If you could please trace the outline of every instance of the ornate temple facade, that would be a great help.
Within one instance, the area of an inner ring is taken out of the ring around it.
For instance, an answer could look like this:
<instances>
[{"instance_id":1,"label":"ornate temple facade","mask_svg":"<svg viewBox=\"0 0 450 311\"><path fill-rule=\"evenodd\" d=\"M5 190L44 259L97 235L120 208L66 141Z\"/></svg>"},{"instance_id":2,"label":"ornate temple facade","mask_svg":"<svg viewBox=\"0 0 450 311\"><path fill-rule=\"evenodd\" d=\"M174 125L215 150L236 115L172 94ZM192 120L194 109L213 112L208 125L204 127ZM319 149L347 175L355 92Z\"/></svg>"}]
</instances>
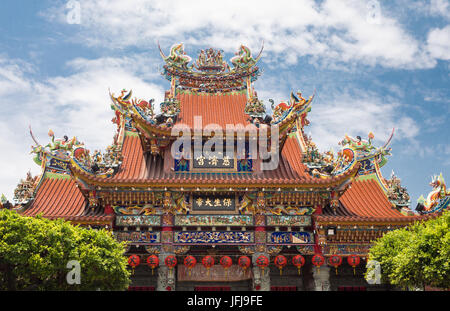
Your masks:
<instances>
[{"instance_id":1,"label":"ornate temple facade","mask_svg":"<svg viewBox=\"0 0 450 311\"><path fill-rule=\"evenodd\" d=\"M445 188L442 197L422 199L421 214L409 209L410 197L395 175L388 179L383 178L380 170L390 154L389 144L395 131L380 148L372 145L373 134L369 133L367 140L345 136L339 152L319 152L312 139L305 134L314 96L305 99L300 92L291 93L288 100L277 104L271 99L271 113L259 98L253 84L260 74L257 64L262 51L255 58L247 47L241 46L229 65L224 59L223 50L203 49L195 62L185 52L182 44L175 44L167 56L160 49L164 64L162 75L171 83L157 113L153 102L132 98L132 91L122 90L119 95L110 94L116 129L112 143L105 152L88 150L76 137L57 139L50 129L51 142L44 146L30 133L35 143L32 148L35 162L42 167L42 175L22 179L15 192L15 208L25 216L42 215L50 219L63 218L75 224L111 230L116 238L127 243L126 255L133 273L131 289L152 290L353 290L376 289L384 285L369 285L363 276L368 252L374 240L389 231L430 217L448 206L450 198Z\"/></svg>"}]
</instances>

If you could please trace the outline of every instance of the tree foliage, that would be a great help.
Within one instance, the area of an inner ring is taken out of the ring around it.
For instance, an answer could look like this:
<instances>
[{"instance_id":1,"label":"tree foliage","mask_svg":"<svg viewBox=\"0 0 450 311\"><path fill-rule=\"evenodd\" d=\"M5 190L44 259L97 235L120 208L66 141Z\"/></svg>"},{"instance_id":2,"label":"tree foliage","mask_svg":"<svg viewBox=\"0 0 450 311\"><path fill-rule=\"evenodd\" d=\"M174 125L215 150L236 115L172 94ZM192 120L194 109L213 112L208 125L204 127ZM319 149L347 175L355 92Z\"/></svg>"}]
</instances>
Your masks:
<instances>
[{"instance_id":1,"label":"tree foliage","mask_svg":"<svg viewBox=\"0 0 450 311\"><path fill-rule=\"evenodd\" d=\"M417 223L409 227L395 230L388 233L376 241L375 245L371 249L369 253L369 260L375 260L379 262L381 266L382 280L396 286L405 288L422 287L425 285L446 289L450 289L450 211L446 211L439 217L425 222Z\"/></svg>"},{"instance_id":2,"label":"tree foliage","mask_svg":"<svg viewBox=\"0 0 450 311\"><path fill-rule=\"evenodd\" d=\"M130 273L127 269L127 259L123 256L124 245L116 241L110 231L81 228L63 220L50 220L39 217L24 217L13 211L2 209L0 213L0 289L5 290L122 290L128 287ZM71 259L80 262L80 284L69 285L66 278L71 269L66 266Z\"/></svg>"}]
</instances>

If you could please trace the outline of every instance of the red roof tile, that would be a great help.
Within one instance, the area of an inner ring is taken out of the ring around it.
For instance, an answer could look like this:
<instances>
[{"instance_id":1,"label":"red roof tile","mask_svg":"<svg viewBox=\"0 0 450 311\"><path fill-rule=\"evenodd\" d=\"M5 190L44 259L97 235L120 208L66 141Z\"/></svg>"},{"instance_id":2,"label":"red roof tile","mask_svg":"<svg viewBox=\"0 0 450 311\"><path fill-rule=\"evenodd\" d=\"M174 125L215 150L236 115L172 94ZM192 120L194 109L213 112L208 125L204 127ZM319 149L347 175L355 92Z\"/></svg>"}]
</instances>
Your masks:
<instances>
[{"instance_id":1,"label":"red roof tile","mask_svg":"<svg viewBox=\"0 0 450 311\"><path fill-rule=\"evenodd\" d=\"M250 123L247 119L249 118L244 112L247 100L246 94L234 94L230 93L222 94L193 94L183 93L176 96L180 101L180 107L181 111L176 122L186 124L192 128L194 125L194 116L202 116L202 126L204 127L209 124L219 124L224 130L227 123L228 124L241 124L245 126Z\"/></svg>"},{"instance_id":2,"label":"red roof tile","mask_svg":"<svg viewBox=\"0 0 450 311\"><path fill-rule=\"evenodd\" d=\"M359 216L378 217L406 217L392 206L387 197L379 185L375 180L371 179L369 180L358 180L352 183L351 188L344 193L340 199L340 201L349 212Z\"/></svg>"},{"instance_id":3,"label":"red roof tile","mask_svg":"<svg viewBox=\"0 0 450 311\"><path fill-rule=\"evenodd\" d=\"M302 176L308 174L306 166L302 162L302 154L298 140L295 136L288 136L282 150L282 156L288 161L290 165L295 171L298 175Z\"/></svg>"},{"instance_id":4,"label":"red roof tile","mask_svg":"<svg viewBox=\"0 0 450 311\"><path fill-rule=\"evenodd\" d=\"M24 216L33 216L40 214L45 217L53 217L76 216L82 215L86 203L83 195L76 185L75 181L71 178L66 176L60 178L50 177L46 177L40 185L38 189L34 200L30 208L26 209L23 213Z\"/></svg>"}]
</instances>

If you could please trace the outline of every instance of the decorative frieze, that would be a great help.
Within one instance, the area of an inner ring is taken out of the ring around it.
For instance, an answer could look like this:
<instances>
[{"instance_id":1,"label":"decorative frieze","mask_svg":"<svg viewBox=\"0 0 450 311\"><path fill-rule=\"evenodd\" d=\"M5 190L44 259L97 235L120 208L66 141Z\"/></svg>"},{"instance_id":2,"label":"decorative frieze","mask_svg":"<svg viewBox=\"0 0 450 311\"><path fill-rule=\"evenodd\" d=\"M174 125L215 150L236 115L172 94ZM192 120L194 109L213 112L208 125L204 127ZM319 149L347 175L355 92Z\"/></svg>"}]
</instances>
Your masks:
<instances>
[{"instance_id":1,"label":"decorative frieze","mask_svg":"<svg viewBox=\"0 0 450 311\"><path fill-rule=\"evenodd\" d=\"M266 224L269 226L311 226L311 216L289 215L273 215L271 216L266 216Z\"/></svg>"},{"instance_id":2,"label":"decorative frieze","mask_svg":"<svg viewBox=\"0 0 450 311\"><path fill-rule=\"evenodd\" d=\"M144 244L159 243L160 241L160 233L158 232L143 231L127 232L117 232L117 231L113 233L115 238L120 242L124 242L135 243Z\"/></svg>"},{"instance_id":3,"label":"decorative frieze","mask_svg":"<svg viewBox=\"0 0 450 311\"><path fill-rule=\"evenodd\" d=\"M233 231L186 231L182 232L175 232L174 237L174 243L199 244L245 244L254 242L254 237L253 232Z\"/></svg>"},{"instance_id":4,"label":"decorative frieze","mask_svg":"<svg viewBox=\"0 0 450 311\"><path fill-rule=\"evenodd\" d=\"M253 226L253 217L249 215L175 215L175 225L178 226Z\"/></svg>"},{"instance_id":5,"label":"decorative frieze","mask_svg":"<svg viewBox=\"0 0 450 311\"><path fill-rule=\"evenodd\" d=\"M372 245L373 244L327 244L322 247L323 254L326 255L354 255L367 256L368 253Z\"/></svg>"},{"instance_id":6,"label":"decorative frieze","mask_svg":"<svg viewBox=\"0 0 450 311\"><path fill-rule=\"evenodd\" d=\"M160 216L149 216L141 215L137 216L131 215L127 215L129 216L116 216L116 226L160 226L161 222L161 220Z\"/></svg>"},{"instance_id":7,"label":"decorative frieze","mask_svg":"<svg viewBox=\"0 0 450 311\"><path fill-rule=\"evenodd\" d=\"M309 244L315 242L312 240L314 240L312 236L313 235L308 232L283 232L277 231L279 232L268 232L267 235L267 243L272 244Z\"/></svg>"}]
</instances>

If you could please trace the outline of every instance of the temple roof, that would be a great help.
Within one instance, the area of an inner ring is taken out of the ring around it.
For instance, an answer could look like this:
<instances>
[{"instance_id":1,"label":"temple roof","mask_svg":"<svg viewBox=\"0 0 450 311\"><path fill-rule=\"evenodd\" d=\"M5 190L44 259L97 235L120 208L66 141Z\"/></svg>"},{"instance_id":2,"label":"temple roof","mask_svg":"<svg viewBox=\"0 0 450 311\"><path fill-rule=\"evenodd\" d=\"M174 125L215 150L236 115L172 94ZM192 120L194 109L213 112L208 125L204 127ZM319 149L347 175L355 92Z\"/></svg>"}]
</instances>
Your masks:
<instances>
[{"instance_id":1,"label":"temple roof","mask_svg":"<svg viewBox=\"0 0 450 311\"><path fill-rule=\"evenodd\" d=\"M148 185L148 186L161 184L168 185L176 182L178 186L197 184L215 185L226 184L238 186L243 185L277 186L284 185L321 186L327 186L334 183L341 183L357 172L357 166L342 175L325 179L312 177L307 173L303 164L301 164L301 153L299 144L295 136L288 137L287 141L280 156L278 169L272 170L268 170L250 173L244 172L177 172L164 170L164 162L162 157L149 154L144 154L139 136L127 134L125 137L123 147L123 161L120 169L117 174L110 178L106 178L96 177L74 167L74 173L84 180L107 186L108 184L113 185L122 185L127 186L134 185L141 186Z\"/></svg>"},{"instance_id":2,"label":"temple roof","mask_svg":"<svg viewBox=\"0 0 450 311\"><path fill-rule=\"evenodd\" d=\"M68 175L58 174L46 173L37 189L35 197L33 201L29 207L22 211L22 215L27 216L32 216L41 215L46 218L52 219L63 218L69 221L74 221L78 223L111 223L113 219L113 215L105 215L103 208L91 209L87 209L87 204L86 200L78 186L72 177Z\"/></svg>"},{"instance_id":3,"label":"temple roof","mask_svg":"<svg viewBox=\"0 0 450 311\"><path fill-rule=\"evenodd\" d=\"M34 200L29 208L24 211L23 215L28 216L34 216L40 214L45 217L55 217L78 216L83 214L86 203L85 198L75 182L70 176L59 174L46 174L39 187Z\"/></svg>"},{"instance_id":4,"label":"temple roof","mask_svg":"<svg viewBox=\"0 0 450 311\"><path fill-rule=\"evenodd\" d=\"M336 206L335 210L328 208L323 211L323 214L316 217L317 221L322 223L333 222L387 222L412 222L418 220L423 220L429 217L420 215L408 216L403 214L390 202L378 182L374 179L367 179L365 180L355 180L339 199L339 206Z\"/></svg>"}]
</instances>

